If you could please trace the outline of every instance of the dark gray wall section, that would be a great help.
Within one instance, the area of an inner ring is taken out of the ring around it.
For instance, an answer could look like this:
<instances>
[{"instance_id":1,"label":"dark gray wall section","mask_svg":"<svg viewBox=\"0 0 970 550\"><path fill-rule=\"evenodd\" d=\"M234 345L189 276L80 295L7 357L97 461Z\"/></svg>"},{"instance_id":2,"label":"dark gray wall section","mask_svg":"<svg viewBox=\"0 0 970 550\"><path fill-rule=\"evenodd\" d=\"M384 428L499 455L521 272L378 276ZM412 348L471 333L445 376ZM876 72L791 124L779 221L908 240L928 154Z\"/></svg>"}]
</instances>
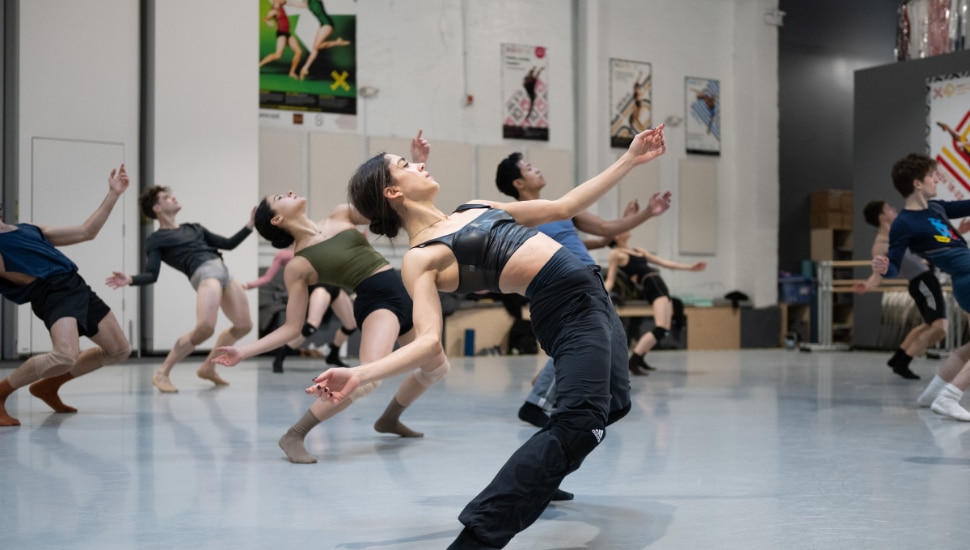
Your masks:
<instances>
[{"instance_id":1,"label":"dark gray wall section","mask_svg":"<svg viewBox=\"0 0 970 550\"><path fill-rule=\"evenodd\" d=\"M970 70L970 50L935 57L892 64L855 72L854 126L852 176L855 205L854 234L856 259L868 259L875 229L865 224L861 212L866 202L876 199L886 200L898 208L902 206L902 199L892 186L889 175L893 162L912 152L927 153L927 93L926 80L932 77ZM857 347L876 347L880 314L880 296L873 294L855 298L855 327L853 344ZM856 276L867 277L871 270L857 269Z\"/></svg>"},{"instance_id":2,"label":"dark gray wall section","mask_svg":"<svg viewBox=\"0 0 970 550\"><path fill-rule=\"evenodd\" d=\"M801 0L781 0L778 7L785 12L784 25L779 31L779 246L779 269L799 274L802 260L810 257L809 196L813 190L852 188L853 72L858 69L891 63L894 59L896 16L899 0L819 0L808 2Z\"/></svg>"}]
</instances>

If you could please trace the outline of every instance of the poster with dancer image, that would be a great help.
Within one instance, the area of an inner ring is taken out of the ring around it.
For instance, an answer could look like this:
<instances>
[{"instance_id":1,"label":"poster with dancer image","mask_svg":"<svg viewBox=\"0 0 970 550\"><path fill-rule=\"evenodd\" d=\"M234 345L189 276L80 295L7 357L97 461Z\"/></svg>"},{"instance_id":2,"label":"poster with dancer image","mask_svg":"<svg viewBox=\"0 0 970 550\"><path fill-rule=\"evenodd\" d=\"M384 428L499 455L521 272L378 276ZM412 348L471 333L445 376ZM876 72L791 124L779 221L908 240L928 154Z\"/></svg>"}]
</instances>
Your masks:
<instances>
[{"instance_id":1,"label":"poster with dancer image","mask_svg":"<svg viewBox=\"0 0 970 550\"><path fill-rule=\"evenodd\" d=\"M547 51L545 47L513 44L501 44L502 59L503 121L503 137L545 141L549 141L548 68Z\"/></svg>"},{"instance_id":2,"label":"poster with dancer image","mask_svg":"<svg viewBox=\"0 0 970 550\"><path fill-rule=\"evenodd\" d=\"M720 131L720 103L719 80L691 77L685 77L686 105L686 152L695 154L720 155L721 144Z\"/></svg>"},{"instance_id":3,"label":"poster with dancer image","mask_svg":"<svg viewBox=\"0 0 970 550\"><path fill-rule=\"evenodd\" d=\"M316 113L356 114L356 8L354 2L347 0L302 0L298 2L285 0L259 0L259 96L261 120L280 119L293 124L302 124L305 118L320 121L320 117L304 116Z\"/></svg>"},{"instance_id":4,"label":"poster with dancer image","mask_svg":"<svg viewBox=\"0 0 970 550\"><path fill-rule=\"evenodd\" d=\"M615 59L610 59L610 147L628 148L635 135L652 126L652 72L650 63Z\"/></svg>"},{"instance_id":5,"label":"poster with dancer image","mask_svg":"<svg viewBox=\"0 0 970 550\"><path fill-rule=\"evenodd\" d=\"M929 155L938 162L938 180L942 185L937 186L938 198L945 200L959 200L970 199L970 72L934 77L927 81L927 101L928 105L927 136Z\"/></svg>"}]
</instances>

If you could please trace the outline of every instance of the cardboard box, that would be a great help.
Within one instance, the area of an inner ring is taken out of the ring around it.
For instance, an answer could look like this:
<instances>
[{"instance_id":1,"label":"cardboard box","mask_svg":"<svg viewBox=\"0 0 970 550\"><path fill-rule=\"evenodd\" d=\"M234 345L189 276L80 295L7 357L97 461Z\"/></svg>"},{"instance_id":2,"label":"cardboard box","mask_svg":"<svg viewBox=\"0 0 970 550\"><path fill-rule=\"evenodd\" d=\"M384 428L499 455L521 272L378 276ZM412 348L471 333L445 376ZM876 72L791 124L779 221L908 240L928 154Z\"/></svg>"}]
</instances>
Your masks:
<instances>
[{"instance_id":1,"label":"cardboard box","mask_svg":"<svg viewBox=\"0 0 970 550\"><path fill-rule=\"evenodd\" d=\"M852 190L825 190L812 192L810 196L810 228L815 229L829 228L834 229L852 229L853 203Z\"/></svg>"}]
</instances>

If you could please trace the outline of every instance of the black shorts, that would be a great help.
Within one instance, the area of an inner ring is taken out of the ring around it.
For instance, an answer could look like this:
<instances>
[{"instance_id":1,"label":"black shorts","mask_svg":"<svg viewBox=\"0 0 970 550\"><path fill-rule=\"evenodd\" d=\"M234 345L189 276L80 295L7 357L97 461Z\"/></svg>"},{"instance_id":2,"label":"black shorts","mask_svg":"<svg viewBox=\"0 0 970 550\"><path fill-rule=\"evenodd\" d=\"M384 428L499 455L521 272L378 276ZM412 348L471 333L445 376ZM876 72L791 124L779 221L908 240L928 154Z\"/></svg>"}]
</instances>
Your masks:
<instances>
[{"instance_id":1,"label":"black shorts","mask_svg":"<svg viewBox=\"0 0 970 550\"><path fill-rule=\"evenodd\" d=\"M663 279L659 275L645 276L640 284L643 299L651 303L659 298L664 297L669 298L669 291Z\"/></svg>"},{"instance_id":2,"label":"black shorts","mask_svg":"<svg viewBox=\"0 0 970 550\"><path fill-rule=\"evenodd\" d=\"M277 31L276 33L276 37L284 37L288 38L291 36L290 32L284 31Z\"/></svg>"},{"instance_id":3,"label":"black shorts","mask_svg":"<svg viewBox=\"0 0 970 550\"><path fill-rule=\"evenodd\" d=\"M941 287L934 271L930 270L910 280L909 287L909 293L913 298L926 324L931 324L937 320L946 318L946 310Z\"/></svg>"},{"instance_id":4,"label":"black shorts","mask_svg":"<svg viewBox=\"0 0 970 550\"><path fill-rule=\"evenodd\" d=\"M398 319L400 325L399 336L409 332L413 327L413 321L412 317L413 307L412 301L403 284L399 271L395 269L390 269L368 277L355 288L356 297L354 301L354 314L358 327L363 327L364 319L373 312L382 309L390 310Z\"/></svg>"},{"instance_id":5,"label":"black shorts","mask_svg":"<svg viewBox=\"0 0 970 550\"><path fill-rule=\"evenodd\" d=\"M79 335L90 337L98 334L98 324L110 313L110 309L93 291L76 271L52 275L40 281L31 292L30 299L31 307L35 315L44 322L49 332L54 323L65 317L74 317L77 321Z\"/></svg>"},{"instance_id":6,"label":"black shorts","mask_svg":"<svg viewBox=\"0 0 970 550\"><path fill-rule=\"evenodd\" d=\"M341 290L341 286L319 283L318 284L310 285L308 288L308 293L312 294L314 290L318 289L323 289L329 294L331 299L331 303L337 299Z\"/></svg>"}]
</instances>

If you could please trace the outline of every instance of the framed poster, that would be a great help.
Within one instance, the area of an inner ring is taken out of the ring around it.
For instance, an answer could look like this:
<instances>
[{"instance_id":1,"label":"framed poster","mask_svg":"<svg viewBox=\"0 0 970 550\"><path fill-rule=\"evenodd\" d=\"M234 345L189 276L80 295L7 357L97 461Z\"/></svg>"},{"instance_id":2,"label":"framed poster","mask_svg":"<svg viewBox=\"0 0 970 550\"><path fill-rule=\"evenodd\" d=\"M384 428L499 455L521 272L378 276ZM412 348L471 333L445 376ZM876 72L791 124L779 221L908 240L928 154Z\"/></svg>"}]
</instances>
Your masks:
<instances>
[{"instance_id":1,"label":"framed poster","mask_svg":"<svg viewBox=\"0 0 970 550\"><path fill-rule=\"evenodd\" d=\"M547 52L546 47L513 44L501 44L502 63L503 119L503 138L512 138L549 141L548 67Z\"/></svg>"},{"instance_id":2,"label":"framed poster","mask_svg":"<svg viewBox=\"0 0 970 550\"><path fill-rule=\"evenodd\" d=\"M298 4L280 0L259 0L259 95L261 118L269 116L266 111L292 111L294 119L302 121L304 113L329 113L356 114L356 14L329 14L327 8L337 3L339 9L345 9L346 2L327 2L325 7L323 0L309 0Z\"/></svg>"},{"instance_id":3,"label":"framed poster","mask_svg":"<svg viewBox=\"0 0 970 550\"><path fill-rule=\"evenodd\" d=\"M615 59L610 59L610 147L627 148L636 134L652 126L652 72L650 63Z\"/></svg>"},{"instance_id":4,"label":"framed poster","mask_svg":"<svg viewBox=\"0 0 970 550\"><path fill-rule=\"evenodd\" d=\"M686 109L686 152L695 154L720 155L720 96L718 80L693 77L685 77Z\"/></svg>"},{"instance_id":5,"label":"framed poster","mask_svg":"<svg viewBox=\"0 0 970 550\"><path fill-rule=\"evenodd\" d=\"M933 77L927 81L927 140L929 155L938 162L938 198L945 200L961 200L970 198L970 72Z\"/></svg>"}]
</instances>

